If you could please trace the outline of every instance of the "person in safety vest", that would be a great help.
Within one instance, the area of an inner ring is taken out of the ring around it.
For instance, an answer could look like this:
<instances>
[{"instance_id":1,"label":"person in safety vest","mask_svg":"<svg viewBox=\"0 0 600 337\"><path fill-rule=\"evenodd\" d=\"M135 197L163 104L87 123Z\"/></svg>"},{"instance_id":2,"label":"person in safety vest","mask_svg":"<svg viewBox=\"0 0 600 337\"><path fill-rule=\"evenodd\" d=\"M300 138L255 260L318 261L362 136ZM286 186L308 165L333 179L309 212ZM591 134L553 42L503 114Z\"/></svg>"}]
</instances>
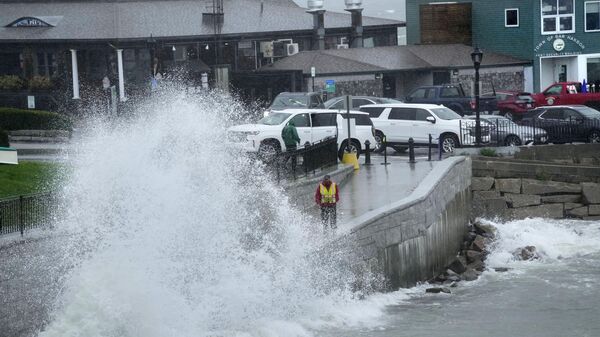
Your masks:
<instances>
[{"instance_id":1,"label":"person in safety vest","mask_svg":"<svg viewBox=\"0 0 600 337\"><path fill-rule=\"evenodd\" d=\"M330 175L325 175L322 181L317 188L315 195L315 200L321 209L321 218L325 231L330 227L330 229L336 229L337 225L336 223L337 219L336 205L339 200L339 192L337 184L330 180Z\"/></svg>"}]
</instances>

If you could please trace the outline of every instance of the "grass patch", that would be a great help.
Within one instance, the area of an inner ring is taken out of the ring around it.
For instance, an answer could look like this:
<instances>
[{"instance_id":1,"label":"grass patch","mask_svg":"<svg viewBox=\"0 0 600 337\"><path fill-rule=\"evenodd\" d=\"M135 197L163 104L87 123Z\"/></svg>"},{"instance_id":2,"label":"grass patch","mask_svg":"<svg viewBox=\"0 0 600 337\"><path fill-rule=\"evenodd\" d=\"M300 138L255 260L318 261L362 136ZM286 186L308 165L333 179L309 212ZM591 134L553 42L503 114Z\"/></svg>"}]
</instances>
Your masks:
<instances>
[{"instance_id":1,"label":"grass patch","mask_svg":"<svg viewBox=\"0 0 600 337\"><path fill-rule=\"evenodd\" d=\"M0 199L10 197L48 191L52 190L64 165L59 163L26 161L22 161L17 165L0 165Z\"/></svg>"},{"instance_id":2,"label":"grass patch","mask_svg":"<svg viewBox=\"0 0 600 337\"><path fill-rule=\"evenodd\" d=\"M480 155L488 157L498 157L498 155L495 149L489 148L484 148L480 150Z\"/></svg>"}]
</instances>

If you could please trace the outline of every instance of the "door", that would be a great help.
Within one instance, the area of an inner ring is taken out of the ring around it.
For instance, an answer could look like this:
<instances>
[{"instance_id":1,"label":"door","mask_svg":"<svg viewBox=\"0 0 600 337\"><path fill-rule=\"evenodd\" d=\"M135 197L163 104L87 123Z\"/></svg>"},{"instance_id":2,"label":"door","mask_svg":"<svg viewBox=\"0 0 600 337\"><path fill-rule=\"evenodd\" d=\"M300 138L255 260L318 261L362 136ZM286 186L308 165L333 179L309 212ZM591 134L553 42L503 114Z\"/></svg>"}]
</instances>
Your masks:
<instances>
[{"instance_id":1,"label":"door","mask_svg":"<svg viewBox=\"0 0 600 337\"><path fill-rule=\"evenodd\" d=\"M300 140L299 148L300 147L304 146L307 142L312 144L312 136L311 123L310 118L308 113L300 113L293 117L290 121L293 121L296 127Z\"/></svg>"},{"instance_id":2,"label":"door","mask_svg":"<svg viewBox=\"0 0 600 337\"><path fill-rule=\"evenodd\" d=\"M415 118L411 132L412 137L415 143L428 144L429 140L429 134L431 134L434 142L439 137L435 124L428 120L427 121L427 117L433 117L433 115L428 111L424 109L415 109Z\"/></svg>"},{"instance_id":3,"label":"door","mask_svg":"<svg viewBox=\"0 0 600 337\"><path fill-rule=\"evenodd\" d=\"M388 142L404 143L408 143L408 139L412 136L412 131L413 125L415 118L415 108L391 108L388 118L389 123L388 130L386 134Z\"/></svg>"},{"instance_id":4,"label":"door","mask_svg":"<svg viewBox=\"0 0 600 337\"><path fill-rule=\"evenodd\" d=\"M336 113L311 113L312 127L312 139L313 143L324 139L329 137L333 137L337 136Z\"/></svg>"}]
</instances>

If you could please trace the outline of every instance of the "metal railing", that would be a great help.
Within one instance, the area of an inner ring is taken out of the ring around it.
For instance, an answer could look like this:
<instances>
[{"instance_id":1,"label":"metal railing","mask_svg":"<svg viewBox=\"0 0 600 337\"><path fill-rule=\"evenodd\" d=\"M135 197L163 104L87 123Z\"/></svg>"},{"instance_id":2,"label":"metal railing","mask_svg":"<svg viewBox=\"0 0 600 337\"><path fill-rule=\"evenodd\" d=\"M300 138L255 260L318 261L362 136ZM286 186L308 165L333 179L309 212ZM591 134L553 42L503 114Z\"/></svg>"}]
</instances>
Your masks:
<instances>
[{"instance_id":1,"label":"metal railing","mask_svg":"<svg viewBox=\"0 0 600 337\"><path fill-rule=\"evenodd\" d=\"M19 232L23 235L26 230L38 227L47 226L52 223L52 215L56 202L55 195L51 193L37 194L4 199L0 199L0 235Z\"/></svg>"},{"instance_id":2,"label":"metal railing","mask_svg":"<svg viewBox=\"0 0 600 337\"><path fill-rule=\"evenodd\" d=\"M310 173L314 173L318 169L337 164L338 158L338 146L336 137L329 137L318 142L311 144L307 142L304 146L295 150L282 152L278 154L268 161L269 166L273 168L274 172L277 176L278 181L284 178L290 178L295 179L299 177L306 176Z\"/></svg>"}]
</instances>

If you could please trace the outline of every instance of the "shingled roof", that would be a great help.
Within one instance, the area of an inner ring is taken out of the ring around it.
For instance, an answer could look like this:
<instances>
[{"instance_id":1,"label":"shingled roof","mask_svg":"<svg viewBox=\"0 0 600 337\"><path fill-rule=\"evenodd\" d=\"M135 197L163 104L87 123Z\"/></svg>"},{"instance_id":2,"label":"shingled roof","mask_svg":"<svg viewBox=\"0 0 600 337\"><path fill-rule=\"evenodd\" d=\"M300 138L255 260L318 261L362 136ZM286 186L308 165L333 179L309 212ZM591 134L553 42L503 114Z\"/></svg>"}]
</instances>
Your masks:
<instances>
[{"instance_id":1,"label":"shingled roof","mask_svg":"<svg viewBox=\"0 0 600 337\"><path fill-rule=\"evenodd\" d=\"M440 68L466 68L473 67L470 54L474 49L469 46L458 44L448 44L444 45L416 45L367 48L335 49L312 51L305 51L289 57L284 58L270 65L262 67L259 71L269 71L300 70L305 74L310 74L311 67L316 66L319 74L328 75L356 73L365 73L399 71L420 70ZM482 67L491 66L526 65L532 62L506 55L484 51Z\"/></svg>"},{"instance_id":2,"label":"shingled roof","mask_svg":"<svg viewBox=\"0 0 600 337\"><path fill-rule=\"evenodd\" d=\"M176 37L209 36L215 33L213 25L208 19L203 22L203 13L212 13L212 0L110 0L90 1L82 0L40 1L30 0L22 1L0 0L0 41L45 40L137 39L150 37L151 33L155 37ZM291 0L224 0L224 21L221 32L224 36L257 33L311 30L313 25L313 17ZM42 17L56 17L55 27L5 27L21 17ZM346 13L325 12L325 28L349 28L351 24L350 15ZM403 22L381 18L363 17L363 26L404 26Z\"/></svg>"}]
</instances>

